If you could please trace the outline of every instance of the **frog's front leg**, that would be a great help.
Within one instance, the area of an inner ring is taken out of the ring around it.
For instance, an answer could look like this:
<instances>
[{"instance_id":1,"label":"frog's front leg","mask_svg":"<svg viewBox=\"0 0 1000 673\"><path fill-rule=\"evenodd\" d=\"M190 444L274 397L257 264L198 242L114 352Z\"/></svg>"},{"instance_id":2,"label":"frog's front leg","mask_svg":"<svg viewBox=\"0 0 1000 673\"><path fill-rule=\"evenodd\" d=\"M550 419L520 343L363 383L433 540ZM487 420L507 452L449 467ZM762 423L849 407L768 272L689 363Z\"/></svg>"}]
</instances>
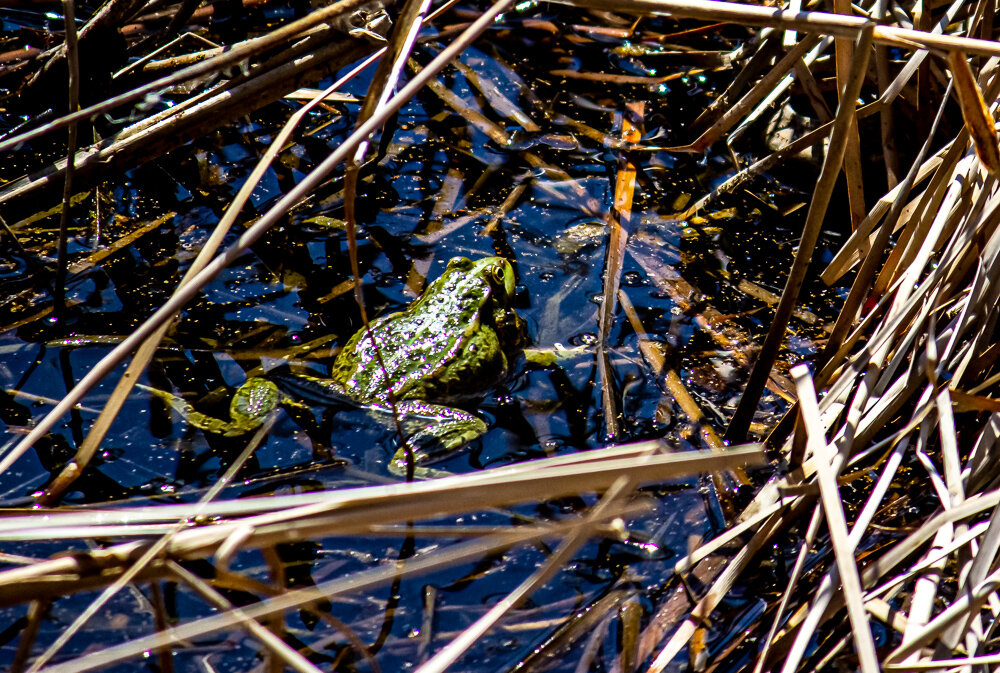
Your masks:
<instances>
[{"instance_id":1,"label":"frog's front leg","mask_svg":"<svg viewBox=\"0 0 1000 673\"><path fill-rule=\"evenodd\" d=\"M458 409L416 400L409 400L398 403L396 408L407 443L412 450L412 457L417 477L435 476L437 472L425 470L424 465L444 459L460 450L466 445L486 433L487 427L484 421L471 413ZM398 476L406 476L409 459L406 447L398 450L389 463L389 471Z\"/></svg>"}]
</instances>

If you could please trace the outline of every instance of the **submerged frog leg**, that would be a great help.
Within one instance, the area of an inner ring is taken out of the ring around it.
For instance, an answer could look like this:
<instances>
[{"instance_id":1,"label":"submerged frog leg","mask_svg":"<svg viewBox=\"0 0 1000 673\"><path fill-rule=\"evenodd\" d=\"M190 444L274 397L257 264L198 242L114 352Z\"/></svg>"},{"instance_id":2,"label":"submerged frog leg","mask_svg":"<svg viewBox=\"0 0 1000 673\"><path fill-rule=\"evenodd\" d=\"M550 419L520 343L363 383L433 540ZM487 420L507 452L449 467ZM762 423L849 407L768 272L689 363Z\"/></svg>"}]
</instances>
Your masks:
<instances>
[{"instance_id":1,"label":"submerged frog leg","mask_svg":"<svg viewBox=\"0 0 1000 673\"><path fill-rule=\"evenodd\" d=\"M231 423L229 433L223 432L223 436L234 436L248 432L260 426L268 414L278 407L282 400L281 395L275 383L266 379L256 377L252 377L239 387L234 394L230 404Z\"/></svg>"},{"instance_id":2,"label":"submerged frog leg","mask_svg":"<svg viewBox=\"0 0 1000 673\"><path fill-rule=\"evenodd\" d=\"M273 380L285 393L300 398L303 402L294 402L286 396L282 401L286 405L290 404L307 410L312 405L319 405L333 407L356 407L362 405L350 397L340 384L333 380L324 378L299 374L292 375L284 374L271 374L269 380Z\"/></svg>"},{"instance_id":3,"label":"submerged frog leg","mask_svg":"<svg viewBox=\"0 0 1000 673\"><path fill-rule=\"evenodd\" d=\"M165 402L189 424L200 429L218 434L225 434L231 423L205 414L197 410L182 398L169 392L136 383L137 387L149 392Z\"/></svg>"},{"instance_id":4,"label":"submerged frog leg","mask_svg":"<svg viewBox=\"0 0 1000 673\"><path fill-rule=\"evenodd\" d=\"M414 464L419 467L445 458L460 450L469 443L485 434L487 427L484 421L471 413L458 409L416 400L409 400L398 403L397 409L401 419L402 429L413 452ZM407 473L407 451L401 447L390 461L389 471L399 477Z\"/></svg>"},{"instance_id":5,"label":"submerged frog leg","mask_svg":"<svg viewBox=\"0 0 1000 673\"><path fill-rule=\"evenodd\" d=\"M184 418L187 423L202 430L227 437L234 437L245 434L259 427L268 413L280 403L280 395L276 387L272 382L259 378L250 378L235 392L230 405L231 420L227 421L207 415L198 411L182 398L169 392L142 385L135 384L140 388L149 392L164 401Z\"/></svg>"}]
</instances>

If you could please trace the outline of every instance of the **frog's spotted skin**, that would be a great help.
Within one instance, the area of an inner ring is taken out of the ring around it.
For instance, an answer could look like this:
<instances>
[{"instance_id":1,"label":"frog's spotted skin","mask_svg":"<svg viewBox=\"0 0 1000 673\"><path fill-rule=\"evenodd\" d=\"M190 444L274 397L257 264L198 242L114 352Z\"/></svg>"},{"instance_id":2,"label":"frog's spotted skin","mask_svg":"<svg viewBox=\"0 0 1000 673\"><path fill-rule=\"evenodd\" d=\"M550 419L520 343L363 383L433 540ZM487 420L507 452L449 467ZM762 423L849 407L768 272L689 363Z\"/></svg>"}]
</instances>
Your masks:
<instances>
[{"instance_id":1,"label":"frog's spotted skin","mask_svg":"<svg viewBox=\"0 0 1000 673\"><path fill-rule=\"evenodd\" d=\"M492 257L474 261L458 256L450 260L443 274L428 286L424 293L403 311L378 318L352 336L334 362L329 380L310 377L278 377L282 387L318 403L353 403L366 408L388 425L393 425L393 402L404 434L413 452L417 476L431 476L421 465L445 457L487 432L487 424L471 413L445 405L477 397L499 382L508 372L512 357L526 344L526 326L510 305L515 290L512 266L503 258ZM237 391L231 405L231 422L212 418L194 410L183 400L163 391L152 391L188 418L191 424L207 431L230 436L241 435L261 425L264 416L282 400L273 382L252 378ZM389 470L397 475L407 473L406 451L401 449L391 460ZM372 338L381 357L379 362Z\"/></svg>"},{"instance_id":2,"label":"frog's spotted skin","mask_svg":"<svg viewBox=\"0 0 1000 673\"><path fill-rule=\"evenodd\" d=\"M383 316L370 323L370 331L362 327L348 342L335 361L329 381L313 380L313 385L325 387L330 396L349 399L391 419L390 392L418 465L445 457L486 432L486 424L473 414L438 403L448 404L477 397L499 382L509 371L511 359L526 344L526 326L510 305L514 292L514 274L510 265L504 258L492 257L474 261L459 256L450 260L445 271L404 311ZM406 470L405 452L401 450L392 459L389 470L399 475ZM372 336L383 361L378 362Z\"/></svg>"},{"instance_id":3,"label":"frog's spotted skin","mask_svg":"<svg viewBox=\"0 0 1000 673\"><path fill-rule=\"evenodd\" d=\"M203 430L228 437L236 437L247 433L257 428L262 424L268 413L277 407L281 400L280 392L274 382L261 378L255 377L249 379L237 389L230 403L230 421L225 421L199 412L181 398L168 392L137 384L141 388L148 391L163 400L184 417L189 424Z\"/></svg>"},{"instance_id":4,"label":"frog's spotted skin","mask_svg":"<svg viewBox=\"0 0 1000 673\"><path fill-rule=\"evenodd\" d=\"M419 466L443 458L485 434L487 427L484 421L472 414L460 409L433 404L418 400L407 400L397 404L397 410L402 420L403 431L412 450L416 476L423 478L447 473L427 469ZM401 476L407 475L408 459L405 449L399 449L392 458L388 468L391 473Z\"/></svg>"},{"instance_id":5,"label":"frog's spotted skin","mask_svg":"<svg viewBox=\"0 0 1000 673\"><path fill-rule=\"evenodd\" d=\"M450 402L476 397L500 380L508 370L509 356L523 345L523 323L509 305L514 292L513 271L506 260L494 256L475 262L459 257L451 260L442 276L429 285L423 294L402 312L390 314L371 322L371 331L385 367L380 366L367 329L362 328L347 343L333 365L331 381L346 396L361 404L388 401L390 387L395 400L417 399Z\"/></svg>"}]
</instances>

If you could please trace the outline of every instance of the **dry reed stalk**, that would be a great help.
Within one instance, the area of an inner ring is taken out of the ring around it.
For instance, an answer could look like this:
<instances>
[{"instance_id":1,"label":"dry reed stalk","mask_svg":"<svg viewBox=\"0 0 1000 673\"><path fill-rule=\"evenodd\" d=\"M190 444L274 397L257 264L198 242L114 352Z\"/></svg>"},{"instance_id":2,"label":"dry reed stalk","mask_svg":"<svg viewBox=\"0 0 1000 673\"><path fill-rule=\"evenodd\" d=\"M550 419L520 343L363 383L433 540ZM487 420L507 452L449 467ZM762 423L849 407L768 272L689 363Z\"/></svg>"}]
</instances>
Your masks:
<instances>
[{"instance_id":1,"label":"dry reed stalk","mask_svg":"<svg viewBox=\"0 0 1000 673\"><path fill-rule=\"evenodd\" d=\"M866 260L827 352L835 353L821 376L830 388L809 414L812 436L823 437L829 428L839 465L861 464L881 454L878 477L847 538L834 546L838 563L853 573L855 588L847 593L856 637L867 634L866 612L889 619L882 593L916 592L909 619L896 620L894 628L906 630L905 643L884 662L890 668L928 669L934 665L925 659L913 659L919 648L937 642L940 667L993 661L990 655L943 659L942 655L981 647L988 627L972 607L992 598L995 578L986 571L997 554L997 533L984 541L988 523L974 518L993 511L989 523L995 531L997 492L980 490L997 472L983 458L1000 437L1000 417L990 401L978 397L986 386L995 386L1000 375L983 380L981 371L996 362L990 339L996 325L995 256L1000 248L997 232L997 189L969 152L963 134L934 153L929 138L903 183L881 199L830 267L837 275L856 259ZM869 557L859 576L852 552L877 520L899 469L912 456L925 466L945 510L908 537ZM806 647L820 625L846 606L834 589L842 573L832 566L815 592L810 609L790 589L783 594L778 613L793 612L783 626L773 625L755 670L778 666L789 672L804 667ZM956 559L959 576L942 580L969 587L958 594L975 597L942 611L938 584L919 581L921 569L947 568L946 559ZM968 457L957 438L969 417L955 415L972 409L990 412ZM777 506L777 490L763 491L739 531L760 529L762 520ZM877 285L873 274L884 261L886 243L897 226L911 227ZM818 444L807 452L799 474L805 494L815 478ZM841 509L831 474L822 468L819 481L834 512ZM881 89L894 97L920 64L912 58L891 86ZM889 419L908 404L915 404L907 422L885 428ZM891 578L892 570L919 551L923 552L910 570ZM905 196L929 176L931 182L908 209ZM665 665L679 649L668 643L653 666ZM860 316L861 303L876 283L876 302ZM815 537L818 509L814 511L802 549ZM995 66L987 62L980 73L980 85L989 81ZM822 652L818 664L831 661L842 645ZM694 634L693 625L676 633L672 644ZM879 666L869 646L862 667ZM801 582L801 551L790 584ZM687 569L708 550L678 564L678 569ZM879 430L888 435L870 448L871 436ZM725 534L707 548L718 549L731 537ZM985 86L987 103L995 100L997 89ZM969 548L978 538L983 560ZM958 384L976 386L964 394ZM926 551L924 547L936 535L937 543ZM948 13L957 12L961 3L953 3ZM802 502L799 495L782 505Z\"/></svg>"},{"instance_id":2,"label":"dry reed stalk","mask_svg":"<svg viewBox=\"0 0 1000 673\"><path fill-rule=\"evenodd\" d=\"M82 537L143 537L160 531L143 532L143 526L169 525L178 520L190 518L190 505L159 505L154 507L59 511L48 512L45 519L51 527L40 531L37 518L27 512L24 517L12 516L0 519L0 539L9 540L45 539L54 535ZM403 491L419 499L438 492L446 492L455 485L496 481L501 482L509 476L556 467L576 468L582 472L590 471L588 466L602 462L632 460L655 452L663 446L657 440L611 447L489 469L480 473L457 476L451 479L423 482L404 487ZM325 508L342 508L359 498L403 497L396 486L383 486L374 491L347 491L341 494L313 493L290 496L261 497L250 500L210 502L202 506L205 516L226 518L278 512L306 506L321 506ZM365 507L364 503L353 506Z\"/></svg>"},{"instance_id":3,"label":"dry reed stalk","mask_svg":"<svg viewBox=\"0 0 1000 673\"><path fill-rule=\"evenodd\" d=\"M398 22L385 47L385 57L380 60L355 122L355 129L361 126L385 109L388 96L396 88L404 66L411 57L417 35L423 24L423 20L430 8L430 0L406 0ZM363 326L374 348L376 366L380 368L386 381L390 378L386 370L382 351L373 333L364 301L357 249L357 221L355 215L355 207L360 167L364 162L369 146L369 138L364 138L358 144L352 156L347 158L344 179L344 214L348 244L349 259L355 302L359 310ZM390 390L388 400L397 436L406 455L406 479L411 482L414 478L416 468L413 449L403 428L395 397ZM378 115L384 120L374 130L379 133L390 116Z\"/></svg>"},{"instance_id":4,"label":"dry reed stalk","mask_svg":"<svg viewBox=\"0 0 1000 673\"><path fill-rule=\"evenodd\" d=\"M851 228L856 228L865 215L865 202L863 188L860 141L856 117L852 118L847 131L843 161L843 171L846 181ZM839 92L846 90L850 80L852 63L856 56L852 39L839 38L835 42L836 80ZM833 0L833 12L850 17L853 13L850 0Z\"/></svg>"},{"instance_id":5,"label":"dry reed stalk","mask_svg":"<svg viewBox=\"0 0 1000 673\"><path fill-rule=\"evenodd\" d=\"M995 175L1000 173L1000 153L994 119L984 100L983 95L974 78L966 57L962 52L957 51L948 53L948 62L952 75L952 83L956 92L968 132L972 138L977 155L982 163Z\"/></svg>"},{"instance_id":6,"label":"dry reed stalk","mask_svg":"<svg viewBox=\"0 0 1000 673\"><path fill-rule=\"evenodd\" d=\"M911 190L918 177L918 168L924 166L924 158L930 149L931 141L937 130L944 112L945 106L942 102L931 126L931 132L919 151L911 168L907 173L897 192L898 196L890 208L889 212L870 245L863 262L856 276L826 345L817 360L820 371L827 362L835 362L840 359L832 357L840 348L850 328L854 323L869 292L876 273L882 261L891 234L896 228L896 223L902 212L905 202L904 196Z\"/></svg>"},{"instance_id":7,"label":"dry reed stalk","mask_svg":"<svg viewBox=\"0 0 1000 673\"><path fill-rule=\"evenodd\" d=\"M388 584L398 577L409 577L481 558L485 555L517 545L567 534L584 523L574 522L570 524L539 527L525 527L517 532L483 538L475 541L457 544L440 551L429 552L404 561L400 561L318 584L313 587L295 590L241 609L237 612L227 611L215 616L200 619L120 645L89 653L87 657L67 663L50 666L45 669L48 673L64 673L94 670L122 661L199 637L238 627L247 619L257 619L295 609L345 593L358 592Z\"/></svg>"},{"instance_id":8,"label":"dry reed stalk","mask_svg":"<svg viewBox=\"0 0 1000 673\"><path fill-rule=\"evenodd\" d=\"M636 167L629 155L621 154L619 159L612 207L605 218L605 223L609 233L603 275L603 289L598 321L598 343L595 355L600 376L605 428L606 434L613 439L619 435L621 414L616 397L614 381L608 351L608 337L613 326L628 235L628 227L631 219L633 196L635 191ZM625 110L621 117L621 136L623 141L632 144L639 142L643 131L645 105L642 101L625 104Z\"/></svg>"},{"instance_id":9,"label":"dry reed stalk","mask_svg":"<svg viewBox=\"0 0 1000 673\"><path fill-rule=\"evenodd\" d=\"M648 671L652 673L661 673L689 643L699 627L718 606L759 551L784 524L781 513L776 513L767 518L747 543L743 546L721 567L710 588L701 600L691 607L668 642L657 651L655 647L663 631L669 626L673 625L669 619L664 619L662 609L653 623L644 634L640 656L644 658L656 653Z\"/></svg>"},{"instance_id":10,"label":"dry reed stalk","mask_svg":"<svg viewBox=\"0 0 1000 673\"><path fill-rule=\"evenodd\" d=\"M971 319L980 314L996 294L985 282L973 281L973 290L962 290L971 273L992 275L990 256L996 251L995 184L983 178L968 154L964 160L951 163L950 178L937 181L944 186L956 177L971 188L954 188L944 202L958 204L959 195L968 194L960 210L947 205L926 227L926 233L911 238L919 242L894 286L894 298L883 323L872 323L869 345L862 350L873 366L844 368L833 374L834 386L825 398L843 399L840 392L856 386L857 378L864 373L865 389L882 400L859 391L848 406L846 424L835 433L843 455L851 455L865 440L865 424L923 388L910 424L898 431L891 465L898 465L911 442L906 437L919 427L920 431L913 448L927 470L949 519L939 517L921 527L920 538L901 541L862 574L863 585L869 586L935 534L936 542L920 563L923 568L938 567L953 553L964 559L969 541L963 519L985 508L995 508L995 494L983 502L982 495L969 493L969 462L962 466L953 411L956 395L946 390L936 394L933 387L916 385L925 376L929 384L937 384L947 372L962 371L985 330L994 325L990 320L985 327ZM947 652L973 638L981 630L968 627L969 607L991 595L981 566L974 563L962 575L976 567L977 576L969 591L978 597L968 604L959 601L934 617L935 605L940 601L938 584L918 579L913 585L914 597L904 643L886 660L886 664L916 666L917 643L935 638ZM816 624L838 606L838 601L828 599L815 613L818 617L799 631L798 642L806 641ZM786 660L785 670L795 670L804 650L800 644ZM863 532L872 516L862 513L852 535ZM943 471L927 448L937 444ZM941 251L932 268L930 250L940 245ZM879 483L884 483L895 470L887 465ZM967 242L976 239L989 242L970 249ZM911 573L896 580L896 585L913 580ZM975 536L985 529L983 523L972 527ZM936 326L943 317L948 321L943 329ZM974 263L976 251L987 256ZM935 426L941 438L932 443ZM954 306L945 313L946 297ZM900 378L898 371L905 366L909 372ZM945 521L955 521L954 530ZM974 509L964 506L975 501ZM976 459L978 449L968 459ZM936 232L948 232L947 238Z\"/></svg>"},{"instance_id":11,"label":"dry reed stalk","mask_svg":"<svg viewBox=\"0 0 1000 673\"><path fill-rule=\"evenodd\" d=\"M245 42L214 57L191 66L181 71L148 83L128 92L100 102L47 123L42 127L21 133L0 142L0 152L10 151L22 144L41 137L73 123L89 119L147 96L202 77L211 76L254 56L304 35L309 30L335 20L367 5L372 0L340 0L333 4L312 12L307 16L285 25L266 35Z\"/></svg>"},{"instance_id":12,"label":"dry reed stalk","mask_svg":"<svg viewBox=\"0 0 1000 673\"><path fill-rule=\"evenodd\" d=\"M54 281L53 303L56 314L64 313L65 287L68 263L67 248L70 200L72 195L75 158L77 147L77 125L71 122L67 129L67 152L58 240L57 245L57 269ZM62 0L65 30L65 49L68 66L68 108L71 113L79 109L79 84L80 74L74 4L72 0Z\"/></svg>"},{"instance_id":13,"label":"dry reed stalk","mask_svg":"<svg viewBox=\"0 0 1000 673\"><path fill-rule=\"evenodd\" d=\"M814 548L817 534L822 517L820 508L816 506L809 521L798 552L796 556L796 560L788 579L788 584L783 592L774 618L754 667L754 673L759 673L763 671L770 658L771 648L776 641L778 632L784 620L785 615L792 600L792 594L796 589L802 576L809 552Z\"/></svg>"},{"instance_id":14,"label":"dry reed stalk","mask_svg":"<svg viewBox=\"0 0 1000 673\"><path fill-rule=\"evenodd\" d=\"M143 72L148 72L163 69L173 69L199 62L223 52L225 48L196 33L190 32L185 32L130 64L112 75L112 79L116 79L141 68ZM186 40L192 40L208 46L208 49L161 60L154 60L157 55L179 45Z\"/></svg>"},{"instance_id":15,"label":"dry reed stalk","mask_svg":"<svg viewBox=\"0 0 1000 673\"><path fill-rule=\"evenodd\" d=\"M854 546L849 539L846 519L836 480L838 475L836 454L826 440L826 431L820 419L819 410L808 369L803 365L799 365L792 371L798 389L800 408L809 438L809 446L817 463L818 480L823 508L843 587L843 594L846 601L853 631L855 647L858 651L861 668L868 673L874 673L879 670L875 647L863 605L860 579L854 557Z\"/></svg>"},{"instance_id":16,"label":"dry reed stalk","mask_svg":"<svg viewBox=\"0 0 1000 673\"><path fill-rule=\"evenodd\" d=\"M896 141L896 122L895 113L891 107L885 107L882 111L880 117L880 130L883 158L885 168L887 185L891 190L899 183L900 166L900 159ZM880 45L875 49L875 62L877 77L877 84L880 92L884 91L890 83L890 66L888 49ZM873 19L888 23L890 18L888 3L880 1L873 12Z\"/></svg>"},{"instance_id":17,"label":"dry reed stalk","mask_svg":"<svg viewBox=\"0 0 1000 673\"><path fill-rule=\"evenodd\" d=\"M837 37L855 38L858 32L870 19L859 17L809 11L791 13L781 9L712 0L587 0L586 8L634 14L665 16L749 25L800 29L805 32L818 32ZM874 28L874 43L906 49L932 49L944 51L961 51L984 56L1000 56L1000 48L993 41L949 35L942 35L924 31L884 25ZM557 0L559 4L576 5L578 0ZM957 0L958 6L964 5L965 0Z\"/></svg>"},{"instance_id":18,"label":"dry reed stalk","mask_svg":"<svg viewBox=\"0 0 1000 673\"><path fill-rule=\"evenodd\" d=\"M677 454L650 454L658 443L645 443L597 451L595 456L569 456L539 460L429 481L293 496L277 496L237 502L212 502L215 487L194 510L191 505L111 509L91 513L53 512L47 526L31 515L10 518L0 540L109 537L140 540L93 551L86 555L54 559L0 572L0 602L16 603L28 596L53 595L87 589L120 579L124 570L141 579L163 573L162 558L184 559L218 555L224 565L233 548L259 548L285 542L328 536L362 535L387 524L444 516L591 491L605 491L624 477L638 485L762 462L759 447L734 448L723 454L704 452ZM153 543L141 540L160 531L154 524L173 520L166 534ZM234 517L205 528L192 523L200 517ZM641 504L622 506L616 515L632 515ZM157 559L155 567L144 568L145 559ZM102 568L96 576L87 569Z\"/></svg>"},{"instance_id":19,"label":"dry reed stalk","mask_svg":"<svg viewBox=\"0 0 1000 673\"><path fill-rule=\"evenodd\" d=\"M897 185L877 201L864 220L837 251L821 275L821 279L828 284L833 284L838 280L866 254L873 244L875 237L879 236L879 222L897 201L908 198L908 190L903 190L901 185ZM933 175L945 159L945 154L954 145L950 143L919 165L910 189L920 184ZM891 229L896 230L912 217L917 204L912 201L903 206L898 222Z\"/></svg>"},{"instance_id":20,"label":"dry reed stalk","mask_svg":"<svg viewBox=\"0 0 1000 673\"><path fill-rule=\"evenodd\" d=\"M240 626L251 634L286 666L300 673L320 673L321 669L317 668L303 655L289 645L270 629L264 627L261 622L246 615L207 582L177 563L171 563L170 569L173 574L180 579L217 610L232 613ZM165 628L158 631L163 634Z\"/></svg>"},{"instance_id":21,"label":"dry reed stalk","mask_svg":"<svg viewBox=\"0 0 1000 673\"><path fill-rule=\"evenodd\" d=\"M51 606L51 600L30 600L27 616L28 622L22 635L11 664L11 673L22 673L25 669L34 643L47 611Z\"/></svg>"}]
</instances>

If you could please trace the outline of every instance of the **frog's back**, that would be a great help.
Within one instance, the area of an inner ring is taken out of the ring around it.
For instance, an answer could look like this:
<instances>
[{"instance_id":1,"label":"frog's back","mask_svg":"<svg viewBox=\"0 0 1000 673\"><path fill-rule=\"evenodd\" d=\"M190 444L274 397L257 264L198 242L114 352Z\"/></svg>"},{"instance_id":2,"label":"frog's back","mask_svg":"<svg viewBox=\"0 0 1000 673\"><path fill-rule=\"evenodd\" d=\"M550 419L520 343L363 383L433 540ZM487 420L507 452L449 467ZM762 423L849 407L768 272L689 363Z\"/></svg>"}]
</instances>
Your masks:
<instances>
[{"instance_id":1,"label":"frog's back","mask_svg":"<svg viewBox=\"0 0 1000 673\"><path fill-rule=\"evenodd\" d=\"M383 316L370 324L384 369L379 362L366 329L362 327L347 343L334 364L332 377L347 395L363 403L386 399L390 381L396 399L457 400L482 393L503 375L508 362L493 328L484 322L482 314L491 290L489 282L478 274L450 273L436 280L419 299L402 312Z\"/></svg>"}]
</instances>

